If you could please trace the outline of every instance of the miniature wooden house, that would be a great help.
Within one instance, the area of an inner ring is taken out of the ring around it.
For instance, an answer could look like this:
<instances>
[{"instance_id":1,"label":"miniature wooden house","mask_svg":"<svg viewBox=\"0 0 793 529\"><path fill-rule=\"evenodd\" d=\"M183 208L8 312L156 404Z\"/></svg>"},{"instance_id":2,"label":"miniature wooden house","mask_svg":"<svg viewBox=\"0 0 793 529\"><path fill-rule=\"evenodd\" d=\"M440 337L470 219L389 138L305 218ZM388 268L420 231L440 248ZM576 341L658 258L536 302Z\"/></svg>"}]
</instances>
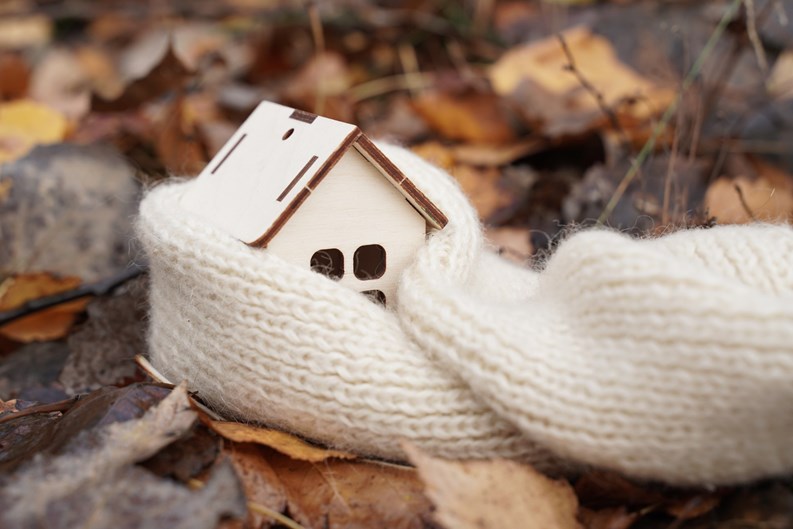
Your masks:
<instances>
[{"instance_id":1,"label":"miniature wooden house","mask_svg":"<svg viewBox=\"0 0 793 529\"><path fill-rule=\"evenodd\" d=\"M399 275L423 243L430 227L441 228L448 222L444 214L355 126L263 101L207 166L183 198L183 206L251 246L264 247L290 263L309 268L383 303L393 300Z\"/></svg>"}]
</instances>

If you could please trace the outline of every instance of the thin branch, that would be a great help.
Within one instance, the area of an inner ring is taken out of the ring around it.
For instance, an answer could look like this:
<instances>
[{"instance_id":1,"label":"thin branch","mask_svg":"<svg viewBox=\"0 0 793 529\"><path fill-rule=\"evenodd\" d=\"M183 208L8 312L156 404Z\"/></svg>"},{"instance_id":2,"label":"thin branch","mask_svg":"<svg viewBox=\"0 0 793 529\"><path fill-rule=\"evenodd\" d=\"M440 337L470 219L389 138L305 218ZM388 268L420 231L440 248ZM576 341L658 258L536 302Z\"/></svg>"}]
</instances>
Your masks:
<instances>
[{"instance_id":1,"label":"thin branch","mask_svg":"<svg viewBox=\"0 0 793 529\"><path fill-rule=\"evenodd\" d=\"M666 129L670 120L675 114L684 94L691 86L700 73L705 62L712 52L730 22L734 17L743 0L733 0L719 22L693 65L684 79L681 88L673 102L669 105L659 121L653 129L652 133L631 165L598 219L598 224L603 224L613 211L630 184L638 173L642 165L653 150L659 137Z\"/></svg>"},{"instance_id":2,"label":"thin branch","mask_svg":"<svg viewBox=\"0 0 793 529\"><path fill-rule=\"evenodd\" d=\"M33 300L13 309L0 312L0 326L49 308L87 296L92 296L96 297L108 294L123 284L139 276L144 273L145 268L140 266L130 267L107 279L94 283L83 285L71 290Z\"/></svg>"},{"instance_id":3,"label":"thin branch","mask_svg":"<svg viewBox=\"0 0 793 529\"><path fill-rule=\"evenodd\" d=\"M608 119L611 125L622 136L623 142L627 136L619 121L618 117L613 109L607 103L603 95L581 72L577 66L572 53L564 37L561 33L557 33L557 37L567 60L568 64L564 66L564 69L570 72L575 76L579 83L589 94L593 96L597 103L599 108Z\"/></svg>"},{"instance_id":4,"label":"thin branch","mask_svg":"<svg viewBox=\"0 0 793 529\"><path fill-rule=\"evenodd\" d=\"M33 406L24 409L17 412L13 412L0 418L0 424L24 417L37 414L57 412L65 412L72 408L75 403L81 398L81 394L66 400L64 400L52 403Z\"/></svg>"},{"instance_id":5,"label":"thin branch","mask_svg":"<svg viewBox=\"0 0 793 529\"><path fill-rule=\"evenodd\" d=\"M756 221L756 217L755 215L749 206L745 198L742 188L736 182L733 186L737 194L742 207L749 216L751 220Z\"/></svg>"}]
</instances>

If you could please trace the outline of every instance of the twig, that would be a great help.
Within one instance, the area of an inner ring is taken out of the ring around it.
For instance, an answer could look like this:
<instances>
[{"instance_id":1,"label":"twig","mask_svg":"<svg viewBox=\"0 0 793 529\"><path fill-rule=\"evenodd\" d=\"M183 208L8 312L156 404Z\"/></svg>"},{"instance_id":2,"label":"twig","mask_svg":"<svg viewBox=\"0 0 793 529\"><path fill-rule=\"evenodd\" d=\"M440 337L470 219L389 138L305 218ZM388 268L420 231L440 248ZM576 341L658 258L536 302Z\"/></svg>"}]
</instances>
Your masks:
<instances>
[{"instance_id":1,"label":"twig","mask_svg":"<svg viewBox=\"0 0 793 529\"><path fill-rule=\"evenodd\" d=\"M52 403L33 406L24 409L17 412L13 412L0 418L0 424L23 417L42 413L61 412L68 411L81 398L81 394L66 400L64 400Z\"/></svg>"},{"instance_id":2,"label":"twig","mask_svg":"<svg viewBox=\"0 0 793 529\"><path fill-rule=\"evenodd\" d=\"M624 142L627 138L627 136L619 121L614 109L607 104L603 95L581 72L576 65L573 55L564 37L561 33L557 33L557 37L568 62L563 68L570 72L575 76L579 83L588 93L594 97L600 109L608 119L612 126L621 136Z\"/></svg>"},{"instance_id":3,"label":"twig","mask_svg":"<svg viewBox=\"0 0 793 529\"><path fill-rule=\"evenodd\" d=\"M318 57L324 53L325 49L325 41L321 17L317 3L311 0L308 4L308 12L311 30L315 46L315 56ZM322 76L318 81L315 95L314 114L323 115L326 97L325 82Z\"/></svg>"},{"instance_id":4,"label":"twig","mask_svg":"<svg viewBox=\"0 0 793 529\"><path fill-rule=\"evenodd\" d=\"M353 103L357 103L363 100L401 90L413 90L425 88L431 85L434 80L434 76L430 73L424 73L418 72L414 74L406 74L389 76L376 79L356 85L349 90L349 98Z\"/></svg>"},{"instance_id":5,"label":"twig","mask_svg":"<svg viewBox=\"0 0 793 529\"><path fill-rule=\"evenodd\" d=\"M746 27L747 35L754 51L759 65L764 75L768 70L768 63L764 48L759 36L757 29L757 19L754 0L744 0L744 4L746 13Z\"/></svg>"},{"instance_id":6,"label":"twig","mask_svg":"<svg viewBox=\"0 0 793 529\"><path fill-rule=\"evenodd\" d=\"M83 285L74 289L30 301L16 308L0 312L0 326L35 313L64 303L88 296L96 297L108 294L123 284L142 274L146 268L139 266L133 266L107 279L94 283Z\"/></svg>"},{"instance_id":7,"label":"twig","mask_svg":"<svg viewBox=\"0 0 793 529\"><path fill-rule=\"evenodd\" d=\"M631 165L598 219L598 223L602 224L608 219L630 184L638 173L642 165L654 148L659 136L665 131L668 124L678 107L684 94L691 86L699 74L706 60L711 54L713 49L737 11L743 0L733 0L716 27L683 81L681 88L673 102L669 105L659 121L653 129L652 133Z\"/></svg>"},{"instance_id":8,"label":"twig","mask_svg":"<svg viewBox=\"0 0 793 529\"><path fill-rule=\"evenodd\" d=\"M756 221L756 217L746 201L743 191L739 184L735 183L733 186L737 194L742 207L749 216L751 220Z\"/></svg>"}]
</instances>

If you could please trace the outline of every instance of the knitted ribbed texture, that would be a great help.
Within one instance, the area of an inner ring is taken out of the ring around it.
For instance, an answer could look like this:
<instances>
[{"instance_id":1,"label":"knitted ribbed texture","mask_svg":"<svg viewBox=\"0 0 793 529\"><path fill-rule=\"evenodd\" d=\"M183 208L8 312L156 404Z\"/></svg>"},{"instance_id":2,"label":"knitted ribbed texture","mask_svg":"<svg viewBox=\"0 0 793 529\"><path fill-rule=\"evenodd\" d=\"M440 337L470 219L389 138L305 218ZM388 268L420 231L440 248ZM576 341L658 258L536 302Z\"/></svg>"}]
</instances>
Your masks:
<instances>
[{"instance_id":1,"label":"knitted ribbed texture","mask_svg":"<svg viewBox=\"0 0 793 529\"><path fill-rule=\"evenodd\" d=\"M561 461L590 464L625 472L632 476L683 484L730 483L793 471L793 229L776 226L723 227L681 232L657 239L637 241L610 231L580 232L563 242L540 274L509 264L485 250L477 217L460 190L446 174L400 148L382 144L381 148L450 218L449 226L431 236L400 282L397 311L381 309L363 296L308 270L289 265L264 250L253 249L193 217L179 205L179 197L191 183L163 185L151 191L143 202L137 229L150 257L152 282L150 343L153 364L174 381L185 379L214 407L235 418L268 423L337 447L388 458L401 459L400 439L407 439L437 455L458 458L506 457L527 460L545 470L560 470Z\"/></svg>"}]
</instances>

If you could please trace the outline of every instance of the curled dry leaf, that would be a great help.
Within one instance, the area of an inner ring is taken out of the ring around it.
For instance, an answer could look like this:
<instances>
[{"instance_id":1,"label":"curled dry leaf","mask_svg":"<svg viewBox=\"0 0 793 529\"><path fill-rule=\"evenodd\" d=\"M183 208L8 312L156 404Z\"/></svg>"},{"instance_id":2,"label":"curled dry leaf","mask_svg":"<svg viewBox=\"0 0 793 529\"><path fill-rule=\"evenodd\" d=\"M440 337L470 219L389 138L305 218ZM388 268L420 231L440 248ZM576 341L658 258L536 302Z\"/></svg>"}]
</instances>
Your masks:
<instances>
[{"instance_id":1,"label":"curled dry leaf","mask_svg":"<svg viewBox=\"0 0 793 529\"><path fill-rule=\"evenodd\" d=\"M482 220L486 221L493 216L496 212L513 204L519 197L509 189L502 185L502 173L498 168L490 166L480 167L456 163L453 149L436 142L428 142L414 147L413 151L426 160L444 169L454 176L473 204Z\"/></svg>"},{"instance_id":2,"label":"curled dry leaf","mask_svg":"<svg viewBox=\"0 0 793 529\"><path fill-rule=\"evenodd\" d=\"M437 91L426 91L413 101L414 108L423 117L430 127L447 139L476 143L497 144L507 143L515 139L515 134L505 112L501 112L501 102L495 94L484 92L469 92L461 94L453 94Z\"/></svg>"},{"instance_id":3,"label":"curled dry leaf","mask_svg":"<svg viewBox=\"0 0 793 529\"><path fill-rule=\"evenodd\" d=\"M715 217L721 224L739 224L755 221L778 222L788 222L793 220L793 177L785 172L761 160L752 160L750 170L755 173L754 177L742 174L733 179L722 177L712 182L707 191L704 200L704 205L709 214Z\"/></svg>"},{"instance_id":4,"label":"curled dry leaf","mask_svg":"<svg viewBox=\"0 0 793 529\"><path fill-rule=\"evenodd\" d=\"M190 407L184 386L180 386L155 407L147 411L141 418L85 431L56 454L34 459L11 474L0 478L0 521L7 526L20 527L46 526L52 528L83 527L115 527L120 529L140 527L165 527L213 529L223 515L244 516L245 503L241 487L229 464L219 465L202 488L195 492L169 479L163 479L134 464L153 455L189 430L197 417Z\"/></svg>"},{"instance_id":5,"label":"curled dry leaf","mask_svg":"<svg viewBox=\"0 0 793 529\"><path fill-rule=\"evenodd\" d=\"M277 453L273 453L266 459L277 476L286 494L289 514L297 522L308 529L360 529L376 527L386 527L390 529L422 529L426 527L431 505L421 491L421 483L414 469L400 466L356 461L327 460L320 464L294 460Z\"/></svg>"},{"instance_id":6,"label":"curled dry leaf","mask_svg":"<svg viewBox=\"0 0 793 529\"><path fill-rule=\"evenodd\" d=\"M566 481L555 481L539 473L530 466L507 460L467 461L450 461L431 457L413 446L406 444L405 449L411 461L416 465L419 475L425 486L425 493L436 507L434 518L444 527L450 529L499 529L509 527L521 527L527 529L582 529L577 520L578 501L572 488Z\"/></svg>"},{"instance_id":7,"label":"curled dry leaf","mask_svg":"<svg viewBox=\"0 0 793 529\"><path fill-rule=\"evenodd\" d=\"M75 54L70 50L63 48L56 48L49 51L36 65L31 79L30 92L30 97L61 113L73 122L78 120L87 114L90 109L91 98L89 80Z\"/></svg>"},{"instance_id":8,"label":"curled dry leaf","mask_svg":"<svg viewBox=\"0 0 793 529\"><path fill-rule=\"evenodd\" d=\"M127 85L123 92L114 99L110 100L94 95L92 102L92 110L102 112L111 112L132 110L147 102L160 96L172 90L178 90L187 78L191 77L191 71L185 67L170 45L163 49L162 54L159 59L149 71L137 78Z\"/></svg>"},{"instance_id":9,"label":"curled dry leaf","mask_svg":"<svg viewBox=\"0 0 793 529\"><path fill-rule=\"evenodd\" d=\"M280 431L257 426L233 422L204 419L205 423L214 431L229 440L241 443L254 443L270 447L294 459L311 462L320 462L330 458L345 459L356 459L355 455L339 451L321 448L310 444L290 434Z\"/></svg>"},{"instance_id":10,"label":"curled dry leaf","mask_svg":"<svg viewBox=\"0 0 793 529\"><path fill-rule=\"evenodd\" d=\"M16 99L24 97L27 92L30 79L30 71L27 63L19 54L9 53L0 53L0 101Z\"/></svg>"},{"instance_id":11,"label":"curled dry leaf","mask_svg":"<svg viewBox=\"0 0 793 529\"><path fill-rule=\"evenodd\" d=\"M85 309L89 299L79 299L50 308L12 322L0 327L0 334L8 338L25 343L36 341L60 339L66 336L76 321L77 315ZM73 289L80 285L80 279L75 277L65 277L61 278L45 273L12 276L0 285L0 312L16 308L32 300Z\"/></svg>"},{"instance_id":12,"label":"curled dry leaf","mask_svg":"<svg viewBox=\"0 0 793 529\"><path fill-rule=\"evenodd\" d=\"M553 137L584 132L608 121L594 93L583 87L580 79L566 67L571 63L557 35L545 39L516 47L504 54L491 68L489 77L497 94L508 97L520 108L529 123L541 126L544 134ZM578 72L602 96L604 104L611 109L624 127L642 123L661 111L673 100L674 91L656 85L638 74L620 61L611 43L583 27L576 27L562 33Z\"/></svg>"},{"instance_id":13,"label":"curled dry leaf","mask_svg":"<svg viewBox=\"0 0 793 529\"><path fill-rule=\"evenodd\" d=\"M26 100L19 100L0 105L0 163L6 162L20 158L26 154L36 145L55 143L63 140L67 131L67 122L65 117L60 113L42 104Z\"/></svg>"}]
</instances>

